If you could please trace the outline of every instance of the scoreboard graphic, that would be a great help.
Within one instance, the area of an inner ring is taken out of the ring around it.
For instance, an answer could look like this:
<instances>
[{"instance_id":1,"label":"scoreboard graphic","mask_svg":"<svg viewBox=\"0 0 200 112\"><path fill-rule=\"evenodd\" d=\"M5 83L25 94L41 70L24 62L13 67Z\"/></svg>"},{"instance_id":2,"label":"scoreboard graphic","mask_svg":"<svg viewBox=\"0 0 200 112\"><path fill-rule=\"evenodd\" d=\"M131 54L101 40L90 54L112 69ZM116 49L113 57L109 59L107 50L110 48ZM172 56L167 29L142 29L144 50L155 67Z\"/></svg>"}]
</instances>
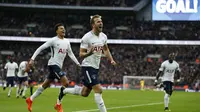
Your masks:
<instances>
[{"instance_id":1,"label":"scoreboard graphic","mask_svg":"<svg viewBox=\"0 0 200 112\"><path fill-rule=\"evenodd\" d=\"M157 21L199 21L200 19L200 0L152 0L152 20Z\"/></svg>"}]
</instances>

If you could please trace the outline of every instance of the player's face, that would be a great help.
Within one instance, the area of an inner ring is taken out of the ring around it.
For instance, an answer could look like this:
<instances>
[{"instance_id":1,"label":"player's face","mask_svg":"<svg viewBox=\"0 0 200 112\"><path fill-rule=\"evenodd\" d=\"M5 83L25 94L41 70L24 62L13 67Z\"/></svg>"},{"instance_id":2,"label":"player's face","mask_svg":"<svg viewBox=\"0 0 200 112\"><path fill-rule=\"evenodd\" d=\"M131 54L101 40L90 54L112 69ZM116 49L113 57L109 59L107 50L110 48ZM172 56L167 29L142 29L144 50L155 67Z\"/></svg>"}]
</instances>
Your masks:
<instances>
[{"instance_id":1,"label":"player's face","mask_svg":"<svg viewBox=\"0 0 200 112\"><path fill-rule=\"evenodd\" d=\"M13 62L13 58L11 56L10 60L11 64Z\"/></svg>"},{"instance_id":2,"label":"player's face","mask_svg":"<svg viewBox=\"0 0 200 112\"><path fill-rule=\"evenodd\" d=\"M103 27L103 23L101 18L95 18L94 21L93 27L96 31L101 32L102 32Z\"/></svg>"},{"instance_id":3,"label":"player's face","mask_svg":"<svg viewBox=\"0 0 200 112\"><path fill-rule=\"evenodd\" d=\"M65 30L64 26L59 26L56 32L56 33L62 37L66 36L65 35Z\"/></svg>"}]
</instances>

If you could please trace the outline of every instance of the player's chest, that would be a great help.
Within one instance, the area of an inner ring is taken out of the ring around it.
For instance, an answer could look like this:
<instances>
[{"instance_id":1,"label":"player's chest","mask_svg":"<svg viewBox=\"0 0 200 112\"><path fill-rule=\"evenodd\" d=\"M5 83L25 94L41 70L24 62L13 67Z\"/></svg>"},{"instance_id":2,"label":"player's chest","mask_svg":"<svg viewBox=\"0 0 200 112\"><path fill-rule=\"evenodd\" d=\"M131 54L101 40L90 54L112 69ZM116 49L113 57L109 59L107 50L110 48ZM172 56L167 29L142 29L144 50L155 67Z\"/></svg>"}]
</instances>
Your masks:
<instances>
[{"instance_id":1,"label":"player's chest","mask_svg":"<svg viewBox=\"0 0 200 112\"><path fill-rule=\"evenodd\" d=\"M15 69L15 65L13 64L9 64L8 67L8 69Z\"/></svg>"},{"instance_id":2,"label":"player's chest","mask_svg":"<svg viewBox=\"0 0 200 112\"><path fill-rule=\"evenodd\" d=\"M68 42L63 40L62 42L61 40L56 42L53 44L53 46L54 50L59 54L66 54L68 51L69 48L68 45L69 47Z\"/></svg>"},{"instance_id":3,"label":"player's chest","mask_svg":"<svg viewBox=\"0 0 200 112\"><path fill-rule=\"evenodd\" d=\"M167 69L171 69L172 70L177 68L177 65L175 64L167 64L166 67Z\"/></svg>"},{"instance_id":4,"label":"player's chest","mask_svg":"<svg viewBox=\"0 0 200 112\"><path fill-rule=\"evenodd\" d=\"M94 47L94 51L97 52L99 52L103 50L104 43L105 43L103 39L99 38L94 38L92 39L91 39L89 43L89 47Z\"/></svg>"},{"instance_id":5,"label":"player's chest","mask_svg":"<svg viewBox=\"0 0 200 112\"><path fill-rule=\"evenodd\" d=\"M103 46L105 42L105 40L101 37L93 37L89 40L88 45L89 46Z\"/></svg>"}]
</instances>

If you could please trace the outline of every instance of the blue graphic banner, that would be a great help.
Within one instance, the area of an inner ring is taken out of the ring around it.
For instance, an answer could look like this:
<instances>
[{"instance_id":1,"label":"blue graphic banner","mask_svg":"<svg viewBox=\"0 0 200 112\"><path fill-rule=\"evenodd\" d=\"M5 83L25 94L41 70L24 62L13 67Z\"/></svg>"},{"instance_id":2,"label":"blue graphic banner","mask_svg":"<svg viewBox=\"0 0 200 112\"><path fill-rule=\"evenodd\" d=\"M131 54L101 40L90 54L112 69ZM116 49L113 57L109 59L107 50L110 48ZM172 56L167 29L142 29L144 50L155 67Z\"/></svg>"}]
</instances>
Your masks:
<instances>
[{"instance_id":1,"label":"blue graphic banner","mask_svg":"<svg viewBox=\"0 0 200 112\"><path fill-rule=\"evenodd\" d=\"M161 20L168 21L173 21L171 20L178 21L199 21L200 19L200 0L152 0L152 20L159 21L163 21Z\"/></svg>"}]
</instances>

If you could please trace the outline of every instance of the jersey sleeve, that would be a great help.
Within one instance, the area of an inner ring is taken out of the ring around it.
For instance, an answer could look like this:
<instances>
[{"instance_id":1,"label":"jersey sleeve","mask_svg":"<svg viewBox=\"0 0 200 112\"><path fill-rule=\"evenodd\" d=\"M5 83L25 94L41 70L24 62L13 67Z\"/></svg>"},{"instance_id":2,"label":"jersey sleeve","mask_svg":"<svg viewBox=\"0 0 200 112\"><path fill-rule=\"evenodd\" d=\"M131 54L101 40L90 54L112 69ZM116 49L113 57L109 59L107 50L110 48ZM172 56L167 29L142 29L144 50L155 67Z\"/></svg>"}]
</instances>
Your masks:
<instances>
[{"instance_id":1,"label":"jersey sleeve","mask_svg":"<svg viewBox=\"0 0 200 112\"><path fill-rule=\"evenodd\" d=\"M15 68L18 69L18 65L19 64L15 63Z\"/></svg>"},{"instance_id":2,"label":"jersey sleeve","mask_svg":"<svg viewBox=\"0 0 200 112\"><path fill-rule=\"evenodd\" d=\"M104 45L108 44L107 43L107 37L104 33L105 36Z\"/></svg>"},{"instance_id":3,"label":"jersey sleeve","mask_svg":"<svg viewBox=\"0 0 200 112\"><path fill-rule=\"evenodd\" d=\"M177 67L176 71L180 71L179 72L181 71L178 63L177 62Z\"/></svg>"},{"instance_id":4,"label":"jersey sleeve","mask_svg":"<svg viewBox=\"0 0 200 112\"><path fill-rule=\"evenodd\" d=\"M164 61L161 65L161 68L160 66L159 71L164 71L165 65Z\"/></svg>"},{"instance_id":5,"label":"jersey sleeve","mask_svg":"<svg viewBox=\"0 0 200 112\"><path fill-rule=\"evenodd\" d=\"M71 48L70 41L68 44L68 55L77 65L81 65L80 64L74 54Z\"/></svg>"},{"instance_id":6,"label":"jersey sleeve","mask_svg":"<svg viewBox=\"0 0 200 112\"><path fill-rule=\"evenodd\" d=\"M33 61L39 53L43 50L51 46L52 46L53 42L53 39L51 39L49 40L42 45L36 50L31 58Z\"/></svg>"},{"instance_id":7,"label":"jersey sleeve","mask_svg":"<svg viewBox=\"0 0 200 112\"><path fill-rule=\"evenodd\" d=\"M25 63L21 63L20 66L20 67L21 70L25 70L26 66L26 64Z\"/></svg>"},{"instance_id":8,"label":"jersey sleeve","mask_svg":"<svg viewBox=\"0 0 200 112\"><path fill-rule=\"evenodd\" d=\"M88 44L87 35L84 35L82 39L81 40L80 48L84 48L87 49L88 48Z\"/></svg>"},{"instance_id":9,"label":"jersey sleeve","mask_svg":"<svg viewBox=\"0 0 200 112\"><path fill-rule=\"evenodd\" d=\"M7 68L8 64L7 62L4 68L5 69L9 68L8 67Z\"/></svg>"}]
</instances>

